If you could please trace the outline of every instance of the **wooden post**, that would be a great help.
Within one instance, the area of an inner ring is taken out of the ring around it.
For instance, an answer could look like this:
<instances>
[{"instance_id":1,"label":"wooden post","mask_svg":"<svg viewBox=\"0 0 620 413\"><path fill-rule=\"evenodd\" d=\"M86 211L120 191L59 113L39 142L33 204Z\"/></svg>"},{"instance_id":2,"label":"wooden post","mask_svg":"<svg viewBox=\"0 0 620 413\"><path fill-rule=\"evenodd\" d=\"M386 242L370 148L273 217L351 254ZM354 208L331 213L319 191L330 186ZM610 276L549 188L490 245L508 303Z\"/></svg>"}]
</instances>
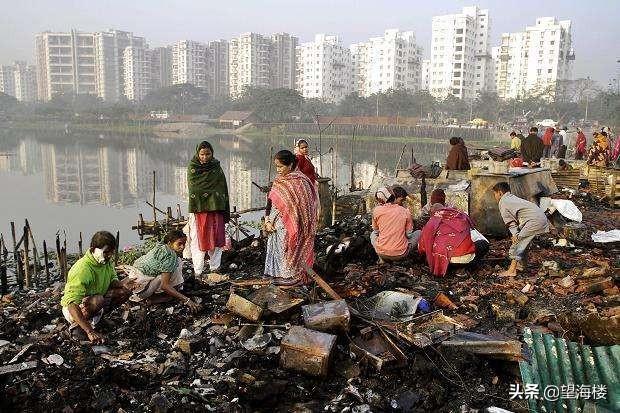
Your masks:
<instances>
[{"instance_id":1,"label":"wooden post","mask_svg":"<svg viewBox=\"0 0 620 413\"><path fill-rule=\"evenodd\" d=\"M60 240L58 232L56 235L56 243L55 241L56 247L57 261L58 269L60 273L61 278L64 279L63 265L62 262L62 254Z\"/></svg>"},{"instance_id":2,"label":"wooden post","mask_svg":"<svg viewBox=\"0 0 620 413\"><path fill-rule=\"evenodd\" d=\"M238 243L239 239L239 225L237 212L237 208L235 205L233 208L234 220L234 224L236 228L235 231L235 239Z\"/></svg>"},{"instance_id":3,"label":"wooden post","mask_svg":"<svg viewBox=\"0 0 620 413\"><path fill-rule=\"evenodd\" d=\"M273 146L271 146L270 149L270 153L268 163L268 183L271 182L271 178L273 161Z\"/></svg>"},{"instance_id":4,"label":"wooden post","mask_svg":"<svg viewBox=\"0 0 620 413\"><path fill-rule=\"evenodd\" d=\"M81 230L79 233L79 239L78 243L79 253L80 257L83 256L83 238Z\"/></svg>"},{"instance_id":5,"label":"wooden post","mask_svg":"<svg viewBox=\"0 0 620 413\"><path fill-rule=\"evenodd\" d=\"M46 279L46 283L49 287L50 282L50 278L49 263L46 241L44 239L43 244L44 259L45 269Z\"/></svg>"},{"instance_id":6,"label":"wooden post","mask_svg":"<svg viewBox=\"0 0 620 413\"><path fill-rule=\"evenodd\" d=\"M23 253L24 268L25 274L25 284L26 288L30 288L31 286L30 264L29 255L29 245L30 241L29 240L28 227L25 225L23 228L23 242L24 246Z\"/></svg>"},{"instance_id":7,"label":"wooden post","mask_svg":"<svg viewBox=\"0 0 620 413\"><path fill-rule=\"evenodd\" d=\"M182 216L180 204L177 204L177 218L180 220L182 220L183 217Z\"/></svg>"},{"instance_id":8,"label":"wooden post","mask_svg":"<svg viewBox=\"0 0 620 413\"><path fill-rule=\"evenodd\" d=\"M114 262L115 260L115 266L118 265L119 248L120 238L120 231L117 231L116 238L116 244Z\"/></svg>"},{"instance_id":9,"label":"wooden post","mask_svg":"<svg viewBox=\"0 0 620 413\"><path fill-rule=\"evenodd\" d=\"M33 263L34 275L33 279L37 284L38 286L39 280L38 282L39 264L39 258L38 251L36 246L36 242L34 238L32 230L28 220L26 218L25 222L28 229L28 234L30 238L32 244L33 258Z\"/></svg>"},{"instance_id":10,"label":"wooden post","mask_svg":"<svg viewBox=\"0 0 620 413\"><path fill-rule=\"evenodd\" d=\"M7 266L8 252L5 246L3 237L0 234L0 254L2 258L2 265L0 265L0 294L7 294L8 292L7 270Z\"/></svg>"},{"instance_id":11,"label":"wooden post","mask_svg":"<svg viewBox=\"0 0 620 413\"><path fill-rule=\"evenodd\" d=\"M167 219L170 221L174 220L173 219L172 213L172 209L169 205L167 208Z\"/></svg>"},{"instance_id":12,"label":"wooden post","mask_svg":"<svg viewBox=\"0 0 620 413\"><path fill-rule=\"evenodd\" d=\"M138 227L138 233L141 241L143 239L144 229L144 219L142 214L140 212L139 216Z\"/></svg>"},{"instance_id":13,"label":"wooden post","mask_svg":"<svg viewBox=\"0 0 620 413\"><path fill-rule=\"evenodd\" d=\"M332 194L329 187L330 178L318 178L318 188L320 204L320 208L319 229L324 228L330 225L332 220Z\"/></svg>"},{"instance_id":14,"label":"wooden post","mask_svg":"<svg viewBox=\"0 0 620 413\"><path fill-rule=\"evenodd\" d=\"M153 221L156 225L157 221L156 210L156 170L151 173L153 174L152 189L152 196L153 216Z\"/></svg>"},{"instance_id":15,"label":"wooden post","mask_svg":"<svg viewBox=\"0 0 620 413\"><path fill-rule=\"evenodd\" d=\"M15 223L11 221L10 224L11 228L11 232L13 244L13 254L15 266L15 271L17 284L19 289L22 289L23 283L21 260L20 254L19 254L17 246L16 236Z\"/></svg>"}]
</instances>

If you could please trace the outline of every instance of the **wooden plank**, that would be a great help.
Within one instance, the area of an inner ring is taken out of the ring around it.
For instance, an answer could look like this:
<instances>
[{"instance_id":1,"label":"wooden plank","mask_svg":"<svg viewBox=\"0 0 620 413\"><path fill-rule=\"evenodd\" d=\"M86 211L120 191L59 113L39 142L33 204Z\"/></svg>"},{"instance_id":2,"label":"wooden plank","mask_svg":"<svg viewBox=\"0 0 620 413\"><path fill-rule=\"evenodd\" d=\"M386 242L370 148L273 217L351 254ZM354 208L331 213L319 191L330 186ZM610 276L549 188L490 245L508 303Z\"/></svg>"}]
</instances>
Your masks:
<instances>
[{"instance_id":1,"label":"wooden plank","mask_svg":"<svg viewBox=\"0 0 620 413\"><path fill-rule=\"evenodd\" d=\"M341 300L342 298L332 289L330 285L326 282L312 269L306 265L305 268L307 272L316 283L334 300Z\"/></svg>"},{"instance_id":2,"label":"wooden plank","mask_svg":"<svg viewBox=\"0 0 620 413\"><path fill-rule=\"evenodd\" d=\"M39 362L35 360L36 361L32 361L14 364L6 365L0 367L0 375L15 373L31 369L36 368Z\"/></svg>"}]
</instances>

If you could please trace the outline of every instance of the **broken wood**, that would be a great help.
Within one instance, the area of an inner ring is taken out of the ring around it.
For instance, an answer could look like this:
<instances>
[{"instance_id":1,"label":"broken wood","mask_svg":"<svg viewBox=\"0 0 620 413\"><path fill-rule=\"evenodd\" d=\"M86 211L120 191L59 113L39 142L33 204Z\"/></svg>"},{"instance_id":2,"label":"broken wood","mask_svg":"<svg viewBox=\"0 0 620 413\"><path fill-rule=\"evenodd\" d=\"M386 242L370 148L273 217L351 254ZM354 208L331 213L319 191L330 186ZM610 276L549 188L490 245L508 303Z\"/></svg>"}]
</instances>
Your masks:
<instances>
[{"instance_id":1,"label":"broken wood","mask_svg":"<svg viewBox=\"0 0 620 413\"><path fill-rule=\"evenodd\" d=\"M6 374L15 373L35 368L39 364L36 360L34 361L24 362L22 363L5 365L0 367L0 376Z\"/></svg>"},{"instance_id":2,"label":"broken wood","mask_svg":"<svg viewBox=\"0 0 620 413\"><path fill-rule=\"evenodd\" d=\"M312 269L306 265L305 268L306 271L317 284L334 300L341 300L342 298L332 289L330 285L326 282Z\"/></svg>"},{"instance_id":3,"label":"broken wood","mask_svg":"<svg viewBox=\"0 0 620 413\"><path fill-rule=\"evenodd\" d=\"M252 321L258 321L263 313L263 309L252 302L234 293L230 293L229 299L226 305L227 309L236 314L248 319Z\"/></svg>"}]
</instances>

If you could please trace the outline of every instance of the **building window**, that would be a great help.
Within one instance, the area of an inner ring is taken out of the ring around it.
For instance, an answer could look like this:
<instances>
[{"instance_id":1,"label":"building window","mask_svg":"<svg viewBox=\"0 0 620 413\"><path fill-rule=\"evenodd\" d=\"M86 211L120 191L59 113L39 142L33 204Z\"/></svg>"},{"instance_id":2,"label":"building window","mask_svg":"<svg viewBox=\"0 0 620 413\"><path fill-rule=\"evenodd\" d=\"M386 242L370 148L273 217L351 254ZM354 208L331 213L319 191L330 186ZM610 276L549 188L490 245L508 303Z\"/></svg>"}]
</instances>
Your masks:
<instances>
[{"instance_id":1,"label":"building window","mask_svg":"<svg viewBox=\"0 0 620 413\"><path fill-rule=\"evenodd\" d=\"M548 73L552 73L552 69L548 69Z\"/></svg>"}]
</instances>

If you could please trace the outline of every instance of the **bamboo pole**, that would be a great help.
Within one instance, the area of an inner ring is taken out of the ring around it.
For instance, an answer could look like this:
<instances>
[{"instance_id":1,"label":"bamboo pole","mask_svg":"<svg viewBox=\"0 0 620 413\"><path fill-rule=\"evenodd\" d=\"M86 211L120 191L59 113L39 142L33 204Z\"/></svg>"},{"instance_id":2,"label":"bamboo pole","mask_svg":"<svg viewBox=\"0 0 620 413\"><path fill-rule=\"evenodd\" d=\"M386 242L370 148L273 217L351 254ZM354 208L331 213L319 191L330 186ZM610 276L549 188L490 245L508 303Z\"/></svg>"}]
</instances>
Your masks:
<instances>
[{"instance_id":1,"label":"bamboo pole","mask_svg":"<svg viewBox=\"0 0 620 413\"><path fill-rule=\"evenodd\" d=\"M181 220L182 218L182 216L180 204L177 204L177 219Z\"/></svg>"},{"instance_id":2,"label":"bamboo pole","mask_svg":"<svg viewBox=\"0 0 620 413\"><path fill-rule=\"evenodd\" d=\"M23 240L24 244L23 255L24 266L25 276L25 284L26 288L31 288L30 260L29 259L29 243L28 226L24 224L23 231Z\"/></svg>"},{"instance_id":3,"label":"bamboo pole","mask_svg":"<svg viewBox=\"0 0 620 413\"><path fill-rule=\"evenodd\" d=\"M114 262L115 260L115 266L118 265L119 248L120 240L120 231L117 231L116 238L116 244Z\"/></svg>"},{"instance_id":4,"label":"bamboo pole","mask_svg":"<svg viewBox=\"0 0 620 413\"><path fill-rule=\"evenodd\" d=\"M30 239L32 243L33 259L34 276L33 278L37 285L39 284L39 268L40 266L38 250L36 246L36 242L30 225L28 220L26 218L25 223L28 228L28 232Z\"/></svg>"},{"instance_id":5,"label":"bamboo pole","mask_svg":"<svg viewBox=\"0 0 620 413\"><path fill-rule=\"evenodd\" d=\"M19 289L22 289L23 284L23 280L21 270L21 260L16 240L16 236L15 223L11 221L10 224L11 228L11 232L13 244L13 254L15 266L15 271L17 284Z\"/></svg>"},{"instance_id":6,"label":"bamboo pole","mask_svg":"<svg viewBox=\"0 0 620 413\"><path fill-rule=\"evenodd\" d=\"M152 189L152 198L153 216L153 220L156 224L157 221L156 210L156 171L153 171L152 174L153 174Z\"/></svg>"},{"instance_id":7,"label":"bamboo pole","mask_svg":"<svg viewBox=\"0 0 620 413\"><path fill-rule=\"evenodd\" d=\"M2 258L2 265L0 265L0 293L4 295L8 293L7 269L8 252L5 246L4 238L0 234L0 254Z\"/></svg>"},{"instance_id":8,"label":"bamboo pole","mask_svg":"<svg viewBox=\"0 0 620 413\"><path fill-rule=\"evenodd\" d=\"M47 247L46 242L44 239L43 244L44 259L45 267L46 283L49 287L50 281L49 261Z\"/></svg>"},{"instance_id":9,"label":"bamboo pole","mask_svg":"<svg viewBox=\"0 0 620 413\"><path fill-rule=\"evenodd\" d=\"M237 208L235 205L233 208L234 224L236 228L235 231L235 239L238 243L239 239L239 224L238 222L239 216L237 213Z\"/></svg>"},{"instance_id":10,"label":"bamboo pole","mask_svg":"<svg viewBox=\"0 0 620 413\"><path fill-rule=\"evenodd\" d=\"M78 243L79 253L80 257L83 256L83 238L81 230L79 233L79 239Z\"/></svg>"}]
</instances>

